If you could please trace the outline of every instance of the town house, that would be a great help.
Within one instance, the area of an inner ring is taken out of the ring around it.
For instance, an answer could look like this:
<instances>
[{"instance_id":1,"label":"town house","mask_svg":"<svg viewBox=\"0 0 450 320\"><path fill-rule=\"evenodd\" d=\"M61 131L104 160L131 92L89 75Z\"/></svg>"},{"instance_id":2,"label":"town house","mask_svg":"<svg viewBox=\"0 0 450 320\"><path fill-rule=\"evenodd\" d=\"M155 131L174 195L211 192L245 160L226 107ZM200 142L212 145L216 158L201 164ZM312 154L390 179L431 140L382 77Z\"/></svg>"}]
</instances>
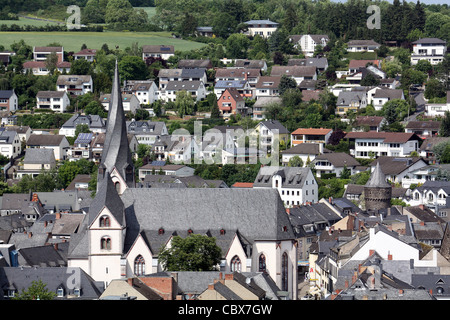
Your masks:
<instances>
[{"instance_id":1,"label":"town house","mask_svg":"<svg viewBox=\"0 0 450 320\"><path fill-rule=\"evenodd\" d=\"M324 128L299 128L291 133L291 147L303 143L316 143L327 144L330 137L333 131L332 129Z\"/></svg>"},{"instance_id":2,"label":"town house","mask_svg":"<svg viewBox=\"0 0 450 320\"><path fill-rule=\"evenodd\" d=\"M148 80L125 80L124 85L122 89L124 94L128 94L135 95L139 101L140 105L146 105L154 103L157 100L158 88L154 81Z\"/></svg>"},{"instance_id":3,"label":"town house","mask_svg":"<svg viewBox=\"0 0 450 320\"><path fill-rule=\"evenodd\" d=\"M18 98L14 91L14 89L12 90L0 90L0 111L15 112L18 108Z\"/></svg>"},{"instance_id":4,"label":"town house","mask_svg":"<svg viewBox=\"0 0 450 320\"><path fill-rule=\"evenodd\" d=\"M77 96L79 95L83 95L89 92L93 92L93 81L91 75L60 75L58 78L56 85L57 85L57 91L64 91L71 95Z\"/></svg>"},{"instance_id":5,"label":"town house","mask_svg":"<svg viewBox=\"0 0 450 320\"><path fill-rule=\"evenodd\" d=\"M244 33L250 36L260 35L261 37L266 38L270 37L277 29L278 27L278 23L270 21L271 20L252 20L244 22L247 26L248 31Z\"/></svg>"},{"instance_id":6,"label":"town house","mask_svg":"<svg viewBox=\"0 0 450 320\"><path fill-rule=\"evenodd\" d=\"M228 117L233 114L240 114L247 115L247 109L245 105L245 101L244 99L236 88L227 88L222 94L217 101L217 103L223 117Z\"/></svg>"},{"instance_id":7,"label":"town house","mask_svg":"<svg viewBox=\"0 0 450 320\"><path fill-rule=\"evenodd\" d=\"M172 56L174 55L174 46L170 45L143 45L142 48L142 57L144 61L149 58L155 58L155 59L159 58L163 60L167 60Z\"/></svg>"},{"instance_id":8,"label":"town house","mask_svg":"<svg viewBox=\"0 0 450 320\"><path fill-rule=\"evenodd\" d=\"M65 91L39 91L36 96L36 109L48 109L57 112L61 113L65 112L68 106L70 106L70 99Z\"/></svg>"},{"instance_id":9,"label":"town house","mask_svg":"<svg viewBox=\"0 0 450 320\"><path fill-rule=\"evenodd\" d=\"M294 79L298 86L304 80L317 80L317 71L315 66L273 66L271 70L271 76L281 76L285 75Z\"/></svg>"},{"instance_id":10,"label":"town house","mask_svg":"<svg viewBox=\"0 0 450 320\"><path fill-rule=\"evenodd\" d=\"M419 60L426 60L433 65L438 64L443 61L447 46L445 41L437 38L423 38L416 41L412 42L413 46L413 51L411 55L411 65L416 65Z\"/></svg>"}]
</instances>

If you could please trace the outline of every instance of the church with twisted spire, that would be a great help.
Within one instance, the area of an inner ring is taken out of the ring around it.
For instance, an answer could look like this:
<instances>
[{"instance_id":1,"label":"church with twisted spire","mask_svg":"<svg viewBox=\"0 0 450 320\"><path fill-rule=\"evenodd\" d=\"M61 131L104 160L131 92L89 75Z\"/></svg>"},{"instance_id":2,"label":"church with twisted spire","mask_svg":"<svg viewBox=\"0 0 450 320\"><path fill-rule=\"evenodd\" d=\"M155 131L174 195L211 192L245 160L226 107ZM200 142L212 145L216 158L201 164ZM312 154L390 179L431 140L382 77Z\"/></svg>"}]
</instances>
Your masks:
<instances>
[{"instance_id":1,"label":"church with twisted spire","mask_svg":"<svg viewBox=\"0 0 450 320\"><path fill-rule=\"evenodd\" d=\"M135 171L128 146L118 67L116 63L110 104L108 114L105 145L98 171L97 192L89 207L84 208L85 218L77 233L71 236L68 255L68 267L80 267L96 281L103 282L106 287L112 280L144 276L165 270L158 260L158 253L169 244L174 236L186 237L193 233L214 237L222 252L222 257L217 269L224 272L263 272L272 278L280 290L287 292L291 299L297 299L297 244L295 235L287 213L277 190L273 189L203 188L174 189L170 188L136 188L134 175Z\"/></svg>"}]
</instances>

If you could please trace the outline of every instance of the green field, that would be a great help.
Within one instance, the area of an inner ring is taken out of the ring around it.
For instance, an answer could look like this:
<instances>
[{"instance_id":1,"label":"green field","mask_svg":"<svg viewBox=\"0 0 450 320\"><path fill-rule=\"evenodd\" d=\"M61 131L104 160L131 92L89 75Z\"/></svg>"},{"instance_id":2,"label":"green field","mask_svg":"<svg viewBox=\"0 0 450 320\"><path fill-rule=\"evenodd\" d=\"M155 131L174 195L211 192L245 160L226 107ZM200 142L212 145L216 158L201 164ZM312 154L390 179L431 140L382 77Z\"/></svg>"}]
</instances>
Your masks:
<instances>
[{"instance_id":1,"label":"green field","mask_svg":"<svg viewBox=\"0 0 450 320\"><path fill-rule=\"evenodd\" d=\"M52 21L45 21L41 20L29 19L23 17L19 17L19 20L0 20L0 25L4 24L8 26L15 24L21 26L31 25L36 26L57 25L59 23Z\"/></svg>"},{"instance_id":2,"label":"green field","mask_svg":"<svg viewBox=\"0 0 450 320\"><path fill-rule=\"evenodd\" d=\"M170 32L0 32L0 42L7 50L13 42L19 42L22 38L29 46L45 46L51 43L59 43L63 46L65 51L79 51L83 44L92 49L100 49L105 42L109 48L114 48L118 45L121 50L127 47L131 47L132 43L137 42L139 46L146 45L174 45L175 50L184 51L201 48L206 45L196 42L172 38Z\"/></svg>"}]
</instances>

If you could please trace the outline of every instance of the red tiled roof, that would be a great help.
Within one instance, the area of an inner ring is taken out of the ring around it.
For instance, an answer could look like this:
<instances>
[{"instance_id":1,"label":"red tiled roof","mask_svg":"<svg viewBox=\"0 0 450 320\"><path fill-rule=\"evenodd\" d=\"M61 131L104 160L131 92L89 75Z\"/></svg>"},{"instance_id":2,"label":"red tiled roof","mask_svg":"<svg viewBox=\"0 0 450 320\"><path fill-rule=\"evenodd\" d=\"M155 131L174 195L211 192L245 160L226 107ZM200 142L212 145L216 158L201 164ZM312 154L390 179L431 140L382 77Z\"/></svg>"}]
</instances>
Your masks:
<instances>
[{"instance_id":1,"label":"red tiled roof","mask_svg":"<svg viewBox=\"0 0 450 320\"><path fill-rule=\"evenodd\" d=\"M237 188L253 188L253 183L239 182L237 182L233 184L232 187Z\"/></svg>"},{"instance_id":2,"label":"red tiled roof","mask_svg":"<svg viewBox=\"0 0 450 320\"><path fill-rule=\"evenodd\" d=\"M292 133L293 135L298 134L302 134L319 135L325 135L329 133L333 129L323 128L299 128L293 132Z\"/></svg>"}]
</instances>

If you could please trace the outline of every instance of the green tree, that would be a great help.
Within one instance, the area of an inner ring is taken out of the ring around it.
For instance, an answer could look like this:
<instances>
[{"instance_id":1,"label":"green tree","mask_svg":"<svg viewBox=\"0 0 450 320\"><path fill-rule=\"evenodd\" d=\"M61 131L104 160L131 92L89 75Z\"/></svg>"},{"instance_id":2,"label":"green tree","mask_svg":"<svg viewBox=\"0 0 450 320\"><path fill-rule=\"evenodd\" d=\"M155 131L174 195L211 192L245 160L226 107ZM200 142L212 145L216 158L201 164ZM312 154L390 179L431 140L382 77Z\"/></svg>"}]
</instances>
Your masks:
<instances>
[{"instance_id":1,"label":"green tree","mask_svg":"<svg viewBox=\"0 0 450 320\"><path fill-rule=\"evenodd\" d=\"M108 0L108 3L106 7L105 14L105 23L123 23L128 21L130 17L135 13L132 6L128 0Z\"/></svg>"},{"instance_id":2,"label":"green tree","mask_svg":"<svg viewBox=\"0 0 450 320\"><path fill-rule=\"evenodd\" d=\"M437 98L441 98L446 96L446 89L444 85L439 80L435 79L430 79L426 84L424 95L425 98L428 99Z\"/></svg>"},{"instance_id":3,"label":"green tree","mask_svg":"<svg viewBox=\"0 0 450 320\"><path fill-rule=\"evenodd\" d=\"M303 167L304 164L302 159L298 156L294 156L290 158L288 164L289 167Z\"/></svg>"},{"instance_id":4,"label":"green tree","mask_svg":"<svg viewBox=\"0 0 450 320\"><path fill-rule=\"evenodd\" d=\"M194 112L194 108L195 102L190 93L184 90L183 90L176 92L176 98L175 105L177 112L180 117L182 117L185 115L190 115Z\"/></svg>"},{"instance_id":5,"label":"green tree","mask_svg":"<svg viewBox=\"0 0 450 320\"><path fill-rule=\"evenodd\" d=\"M449 137L450 135L450 112L446 110L445 115L441 122L439 133L440 136L445 137Z\"/></svg>"},{"instance_id":6,"label":"green tree","mask_svg":"<svg viewBox=\"0 0 450 320\"><path fill-rule=\"evenodd\" d=\"M218 263L220 263L221 253L221 249L216 244L215 238L204 235L196 234L191 234L185 238L178 236L173 237L170 248L164 248L160 253L158 257L159 263L168 271L210 271L215 270Z\"/></svg>"},{"instance_id":7,"label":"green tree","mask_svg":"<svg viewBox=\"0 0 450 320\"><path fill-rule=\"evenodd\" d=\"M247 51L249 47L250 43L250 42L249 38L245 35L244 34L232 33L227 39L225 44L227 52L227 56L231 58L235 58L239 59L246 58L247 56Z\"/></svg>"},{"instance_id":8,"label":"green tree","mask_svg":"<svg viewBox=\"0 0 450 320\"><path fill-rule=\"evenodd\" d=\"M289 89L293 89L297 88L297 83L295 79L291 77L284 75L282 75L278 88L279 94L282 96L285 92L285 91Z\"/></svg>"},{"instance_id":9,"label":"green tree","mask_svg":"<svg viewBox=\"0 0 450 320\"><path fill-rule=\"evenodd\" d=\"M78 60L74 60L71 64L70 74L75 75L88 75L92 73L92 67L90 62L84 59L76 59Z\"/></svg>"},{"instance_id":10,"label":"green tree","mask_svg":"<svg viewBox=\"0 0 450 320\"><path fill-rule=\"evenodd\" d=\"M79 124L76 126L75 133L75 137L79 137L77 136L81 133L89 133L90 131L90 129L88 125L86 124Z\"/></svg>"},{"instance_id":11,"label":"green tree","mask_svg":"<svg viewBox=\"0 0 450 320\"><path fill-rule=\"evenodd\" d=\"M221 112L220 114L220 110L218 106L217 101L215 98L211 107L211 117L212 119L216 119L220 118Z\"/></svg>"},{"instance_id":12,"label":"green tree","mask_svg":"<svg viewBox=\"0 0 450 320\"><path fill-rule=\"evenodd\" d=\"M56 297L56 293L54 292L50 292L46 286L48 285L44 284L41 279L37 281L32 281L31 285L27 290L23 289L21 293L14 297L13 300L52 300Z\"/></svg>"},{"instance_id":13,"label":"green tree","mask_svg":"<svg viewBox=\"0 0 450 320\"><path fill-rule=\"evenodd\" d=\"M148 75L148 69L144 61L140 57L134 56L124 56L118 64L119 72L121 80L143 80L147 79Z\"/></svg>"}]
</instances>

